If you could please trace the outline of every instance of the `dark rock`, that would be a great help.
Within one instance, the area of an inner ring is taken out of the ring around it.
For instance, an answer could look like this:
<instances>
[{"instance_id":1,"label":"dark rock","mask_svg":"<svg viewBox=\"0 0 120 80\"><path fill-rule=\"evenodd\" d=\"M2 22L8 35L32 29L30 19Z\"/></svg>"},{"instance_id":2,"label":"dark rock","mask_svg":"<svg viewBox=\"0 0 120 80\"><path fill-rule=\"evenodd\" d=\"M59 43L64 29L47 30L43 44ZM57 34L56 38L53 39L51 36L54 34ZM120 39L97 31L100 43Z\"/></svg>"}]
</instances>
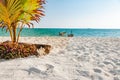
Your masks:
<instances>
[{"instance_id":1,"label":"dark rock","mask_svg":"<svg viewBox=\"0 0 120 80\"><path fill-rule=\"evenodd\" d=\"M67 32L59 32L59 36L64 36L66 33Z\"/></svg>"},{"instance_id":2,"label":"dark rock","mask_svg":"<svg viewBox=\"0 0 120 80\"><path fill-rule=\"evenodd\" d=\"M73 37L75 35L71 34L68 34L68 37Z\"/></svg>"}]
</instances>

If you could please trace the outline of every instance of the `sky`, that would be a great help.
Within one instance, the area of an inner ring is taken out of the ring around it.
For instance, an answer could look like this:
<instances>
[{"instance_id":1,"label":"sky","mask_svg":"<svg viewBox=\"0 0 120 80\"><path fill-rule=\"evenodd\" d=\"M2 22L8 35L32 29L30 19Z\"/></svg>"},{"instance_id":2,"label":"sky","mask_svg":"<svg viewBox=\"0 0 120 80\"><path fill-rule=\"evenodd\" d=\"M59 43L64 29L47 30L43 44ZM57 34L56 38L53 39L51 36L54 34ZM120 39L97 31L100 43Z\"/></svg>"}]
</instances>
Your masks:
<instances>
[{"instance_id":1,"label":"sky","mask_svg":"<svg viewBox=\"0 0 120 80\"><path fill-rule=\"evenodd\" d=\"M45 10L45 16L41 18L41 22L40 20L39 24L35 23L35 26L41 28L115 28L120 29L120 0L47 0L47 3L43 6L45 7L44 12Z\"/></svg>"}]
</instances>

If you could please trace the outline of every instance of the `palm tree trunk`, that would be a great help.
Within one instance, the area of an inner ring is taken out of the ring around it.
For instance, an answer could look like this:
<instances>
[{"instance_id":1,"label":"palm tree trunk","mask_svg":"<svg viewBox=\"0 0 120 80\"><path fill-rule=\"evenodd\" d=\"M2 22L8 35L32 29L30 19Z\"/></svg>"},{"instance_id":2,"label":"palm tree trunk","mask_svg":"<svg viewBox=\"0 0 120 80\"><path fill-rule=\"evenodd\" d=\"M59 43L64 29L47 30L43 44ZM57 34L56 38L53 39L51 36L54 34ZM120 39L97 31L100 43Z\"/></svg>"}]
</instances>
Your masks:
<instances>
[{"instance_id":1,"label":"palm tree trunk","mask_svg":"<svg viewBox=\"0 0 120 80\"><path fill-rule=\"evenodd\" d=\"M13 40L12 31L10 29L9 31L11 39L12 40Z\"/></svg>"},{"instance_id":2,"label":"palm tree trunk","mask_svg":"<svg viewBox=\"0 0 120 80\"><path fill-rule=\"evenodd\" d=\"M13 41L13 39L12 30L10 26L8 26L9 34L10 32L11 41Z\"/></svg>"},{"instance_id":3,"label":"palm tree trunk","mask_svg":"<svg viewBox=\"0 0 120 80\"><path fill-rule=\"evenodd\" d=\"M17 43L19 40L20 34L23 28L23 22L20 27L20 30L19 30L17 38Z\"/></svg>"},{"instance_id":4,"label":"palm tree trunk","mask_svg":"<svg viewBox=\"0 0 120 80\"><path fill-rule=\"evenodd\" d=\"M13 26L13 38L12 42L15 43L16 41L16 26Z\"/></svg>"},{"instance_id":5,"label":"palm tree trunk","mask_svg":"<svg viewBox=\"0 0 120 80\"><path fill-rule=\"evenodd\" d=\"M20 34L23 28L20 28L17 39L17 43L19 40Z\"/></svg>"}]
</instances>

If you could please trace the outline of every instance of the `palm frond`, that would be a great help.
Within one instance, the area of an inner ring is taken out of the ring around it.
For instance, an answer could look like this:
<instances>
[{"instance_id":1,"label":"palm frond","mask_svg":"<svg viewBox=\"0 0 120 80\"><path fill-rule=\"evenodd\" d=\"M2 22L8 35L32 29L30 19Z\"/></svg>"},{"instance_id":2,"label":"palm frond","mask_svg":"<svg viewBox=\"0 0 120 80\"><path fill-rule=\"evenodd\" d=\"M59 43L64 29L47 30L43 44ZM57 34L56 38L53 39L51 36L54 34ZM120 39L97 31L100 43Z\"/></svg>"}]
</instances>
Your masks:
<instances>
[{"instance_id":1,"label":"palm frond","mask_svg":"<svg viewBox=\"0 0 120 80\"><path fill-rule=\"evenodd\" d=\"M33 28L33 25L31 21L35 21L38 22L40 20L41 16L44 16L44 11L42 11L43 7L43 5L45 2L45 0L0 0L0 27L5 28L7 32L8 30L10 33L11 39L14 43L16 40L16 28L17 28L19 23L21 23L22 24L21 27L20 31L18 35L18 40L19 38L19 36L21 31L24 26L23 25L28 25L26 26L30 27L32 26Z\"/></svg>"},{"instance_id":2,"label":"palm frond","mask_svg":"<svg viewBox=\"0 0 120 80\"><path fill-rule=\"evenodd\" d=\"M11 24L9 17L9 14L6 7L1 3L0 4L0 21L1 21L5 22L3 23L9 25Z\"/></svg>"},{"instance_id":3,"label":"palm frond","mask_svg":"<svg viewBox=\"0 0 120 80\"><path fill-rule=\"evenodd\" d=\"M28 22L32 20L38 22L39 21L41 16L44 16L43 12L44 13L41 9L43 8L42 5L42 4L44 0L27 0L23 2L22 0L23 4L23 14L21 14L19 19L22 19L26 21L26 23L30 23Z\"/></svg>"},{"instance_id":4,"label":"palm frond","mask_svg":"<svg viewBox=\"0 0 120 80\"><path fill-rule=\"evenodd\" d=\"M7 9L10 15L9 17L11 21L11 22L15 22L18 18L21 12L22 8L21 0L7 0L6 5L7 5Z\"/></svg>"}]
</instances>

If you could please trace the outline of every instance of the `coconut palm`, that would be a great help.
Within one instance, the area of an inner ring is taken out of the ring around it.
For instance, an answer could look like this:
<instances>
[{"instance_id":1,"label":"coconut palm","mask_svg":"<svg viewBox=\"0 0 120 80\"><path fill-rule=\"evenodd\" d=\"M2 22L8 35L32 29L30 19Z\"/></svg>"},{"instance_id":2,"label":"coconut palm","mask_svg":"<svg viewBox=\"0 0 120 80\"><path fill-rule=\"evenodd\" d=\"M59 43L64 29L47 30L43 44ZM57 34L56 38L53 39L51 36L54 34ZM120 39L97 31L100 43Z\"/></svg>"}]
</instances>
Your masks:
<instances>
[{"instance_id":1,"label":"coconut palm","mask_svg":"<svg viewBox=\"0 0 120 80\"><path fill-rule=\"evenodd\" d=\"M18 42L20 34L24 26L27 25L29 27L33 26L32 22L34 21L38 22L40 20L41 16L44 16L42 9L43 9L43 5L45 2L45 0L0 0L0 26L1 28L5 28L7 32L8 31L9 31L11 39L11 40L13 43ZM18 31L18 35L16 32L17 28L20 28L19 33Z\"/></svg>"}]
</instances>

